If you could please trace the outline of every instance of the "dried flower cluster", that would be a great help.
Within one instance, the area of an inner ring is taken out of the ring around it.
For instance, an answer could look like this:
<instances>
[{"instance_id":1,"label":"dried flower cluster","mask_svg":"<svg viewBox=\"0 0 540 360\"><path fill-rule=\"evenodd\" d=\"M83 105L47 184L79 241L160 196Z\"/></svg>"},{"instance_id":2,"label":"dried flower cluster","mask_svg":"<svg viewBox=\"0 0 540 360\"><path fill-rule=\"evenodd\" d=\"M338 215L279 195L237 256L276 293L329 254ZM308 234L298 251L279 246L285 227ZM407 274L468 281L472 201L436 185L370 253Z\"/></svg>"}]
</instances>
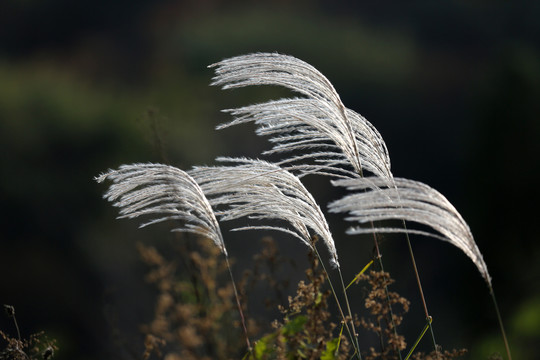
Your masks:
<instances>
[{"instance_id":1,"label":"dried flower cluster","mask_svg":"<svg viewBox=\"0 0 540 360\"><path fill-rule=\"evenodd\" d=\"M406 343L403 335L398 335L397 328L403 321L403 314L408 313L410 302L395 292L386 291L387 287L394 282L386 272L381 272L372 271L368 274L363 274L359 276L358 280L367 282L371 289L365 300L365 307L373 317L366 319L361 319L361 325L365 328L377 334L380 340L380 347L377 351L374 347L370 347L369 354L365 357L367 360L382 359L399 359L398 353L406 349Z\"/></svg>"},{"instance_id":2,"label":"dried flower cluster","mask_svg":"<svg viewBox=\"0 0 540 360\"><path fill-rule=\"evenodd\" d=\"M336 335L336 324L331 322L332 316L328 308L328 298L331 294L329 290L325 289L325 274L320 268L318 259L312 252L309 254L311 267L306 270L307 282L301 280L297 287L296 295L289 298L288 308L280 307L284 317L282 322L273 322L276 328L274 345L276 358L281 359L293 358L314 359L319 359L325 356L331 356L335 359L347 359L350 347L347 338L343 336Z\"/></svg>"},{"instance_id":3,"label":"dried flower cluster","mask_svg":"<svg viewBox=\"0 0 540 360\"><path fill-rule=\"evenodd\" d=\"M142 259L150 268L146 280L155 286L159 292L156 303L154 318L151 322L143 327L143 332L147 334L145 344L146 350L144 358L148 359L153 353L168 360L181 359L228 359L240 356L242 335L237 322L232 284L223 280L227 275L227 266L219 250L208 238L199 238L194 250L183 249L183 270L178 262L165 258L156 248L139 244L138 249Z\"/></svg>"},{"instance_id":4,"label":"dried flower cluster","mask_svg":"<svg viewBox=\"0 0 540 360\"><path fill-rule=\"evenodd\" d=\"M387 291L388 288L394 281L387 272L381 271L370 271L369 274L361 274L358 278L357 282L365 282L370 290L365 300L365 307L369 312L372 317L360 319L360 324L366 329L377 334L379 341L379 347L370 347L368 351L362 358L365 360L397 360L401 358L399 354L408 347L404 337L398 333L398 327L402 324L404 316L409 310L410 302L395 292ZM412 355L412 359L419 360L450 360L464 356L467 353L465 349L446 351L441 349L439 345L436 350L428 354L421 352Z\"/></svg>"},{"instance_id":5,"label":"dried flower cluster","mask_svg":"<svg viewBox=\"0 0 540 360\"><path fill-rule=\"evenodd\" d=\"M44 332L39 332L31 335L27 338L21 338L15 315L15 308L10 305L4 305L4 309L7 316L12 319L17 330L17 337L14 337L0 330L0 360L51 360L58 349L56 344L56 340L51 340L46 336Z\"/></svg>"},{"instance_id":6,"label":"dried flower cluster","mask_svg":"<svg viewBox=\"0 0 540 360\"><path fill-rule=\"evenodd\" d=\"M187 359L231 359L243 356L247 359L350 359L354 352L348 337L329 309L329 298L331 293L327 286L326 274L320 267L319 259L313 252L309 253L310 266L306 271L306 279L299 282L294 296L289 296L286 305L278 305L283 317L273 322L273 330L267 329L265 334L260 332L266 326L249 321L250 335L258 338L252 351L246 354L239 354L238 350L241 346L241 334L237 324L232 327L225 321L238 322L225 316L234 309L233 296L230 287L218 285L225 269L218 251L208 240L200 239L197 243L198 250L189 252L188 260L193 266L185 277L177 274L178 264L165 258L153 247L138 245L142 260L151 267L146 279L159 289L153 321L142 328L146 334L144 359L149 359L152 355L166 360ZM359 320L355 314L355 323L376 334L379 339L378 346L371 347L362 353L362 360L396 360L407 346L404 338L397 330L409 308L409 301L394 292L386 293L386 289L395 281L385 272L372 271L357 277L357 283L364 284L368 290L364 303L368 313ZM254 260L267 266L245 276L240 287L244 304L258 281L267 284L270 273L287 262L280 253L275 242L270 238L265 238L260 252L254 255ZM464 356L465 350L444 351L439 348L437 352L427 354L420 352L413 355L412 360L449 360ZM278 289L284 290L283 284L275 283ZM280 290L273 295L277 298L281 296Z\"/></svg>"}]
</instances>

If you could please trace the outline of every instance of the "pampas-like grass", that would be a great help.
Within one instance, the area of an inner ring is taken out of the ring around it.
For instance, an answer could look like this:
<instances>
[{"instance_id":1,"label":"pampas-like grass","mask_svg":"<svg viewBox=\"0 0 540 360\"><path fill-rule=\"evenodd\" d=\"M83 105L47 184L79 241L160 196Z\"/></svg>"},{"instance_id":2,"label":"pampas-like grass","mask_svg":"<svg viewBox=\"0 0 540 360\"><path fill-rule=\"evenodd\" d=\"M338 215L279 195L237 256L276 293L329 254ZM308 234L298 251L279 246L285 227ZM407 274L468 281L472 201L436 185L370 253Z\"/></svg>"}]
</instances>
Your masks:
<instances>
[{"instance_id":1,"label":"pampas-like grass","mask_svg":"<svg viewBox=\"0 0 540 360\"><path fill-rule=\"evenodd\" d=\"M363 173L363 168L382 178L391 178L390 161L385 143L379 133L365 118L344 106L334 88L327 78L312 66L291 56L272 53L257 53L227 59L212 65L215 69L216 75L212 84L221 86L225 89L256 85L278 85L286 87L305 96L305 98L283 99L226 111L231 113L236 117L231 122L218 126L218 129L253 121L259 126L256 134L270 136L274 146L268 153L286 153L298 150L309 153L299 156L288 157L281 164L285 166L307 160L314 160L315 164L296 166L295 169L302 169L302 173L321 173L344 177L355 177Z\"/></svg>"},{"instance_id":2,"label":"pampas-like grass","mask_svg":"<svg viewBox=\"0 0 540 360\"><path fill-rule=\"evenodd\" d=\"M271 229L291 234L313 249L312 236L309 229L321 238L328 249L332 265L340 267L333 238L328 225L320 208L310 193L296 176L274 164L261 160L230 158L217 158L223 162L233 163L235 165L210 167L206 166L197 166L188 173L198 182L222 221L244 218L263 220L278 220L287 222L291 228L278 225L247 226L235 228L235 230Z\"/></svg>"},{"instance_id":3,"label":"pampas-like grass","mask_svg":"<svg viewBox=\"0 0 540 360\"><path fill-rule=\"evenodd\" d=\"M303 185L299 178L283 168L265 161L241 158L217 158L218 161L236 164L231 166L207 167L196 167L189 172L199 184L223 221L244 218L259 220L278 220L287 222L292 228L277 225L247 226L235 228L234 230L245 230L268 229L280 231L290 234L299 239L308 246L318 255L309 228L322 239L330 254L330 264L337 269L343 286L350 322L349 326L327 272L327 277L345 325L359 359L361 358L355 327L344 285L334 241L323 213L311 194Z\"/></svg>"},{"instance_id":4,"label":"pampas-like grass","mask_svg":"<svg viewBox=\"0 0 540 360\"><path fill-rule=\"evenodd\" d=\"M142 224L141 227L168 220L178 220L182 222L181 227L176 227L171 231L190 232L211 239L224 255L231 280L236 301L245 337L247 348L251 349L244 316L224 241L219 225L211 206L199 185L189 174L175 167L161 164L140 164L123 165L117 170L110 170L94 179L100 183L106 180L114 182L103 196L115 206L120 208L120 218L134 218L145 215L158 215L155 219Z\"/></svg>"},{"instance_id":5,"label":"pampas-like grass","mask_svg":"<svg viewBox=\"0 0 540 360\"><path fill-rule=\"evenodd\" d=\"M258 125L257 134L270 136L270 140L275 146L265 154L298 152L303 154L288 156L278 164L300 172L299 176L313 173L341 178L363 178L365 169L379 178L372 182L364 200L380 201L376 195L384 197L392 189L396 195L393 205L383 209L377 209L378 215L365 215L360 219L370 222L371 227L367 229L356 228L355 232L401 232L405 233L427 319L431 319L428 312L408 233L427 233L417 230L406 230L405 221L415 221L430 226L442 235L430 234L437 238L449 241L465 252L475 264L488 284L493 297L508 355L512 359L491 284L491 277L467 225L452 205L435 190L415 182L408 184L417 184L411 194L430 196L437 195L434 204L421 196L408 198L412 190L403 184L407 181L402 179L395 180L390 170L390 160L386 146L377 130L365 119L343 105L339 96L327 78L312 66L294 57L272 53L257 53L227 59L210 66L216 68L212 85L221 86L225 89L256 85L274 85L283 86L303 95L303 98L283 99L226 111L236 117L217 129L248 122L254 122ZM403 228L375 228L373 221L385 219L402 219ZM377 241L374 236L377 258L381 258ZM436 349L434 336L431 330L433 343Z\"/></svg>"},{"instance_id":6,"label":"pampas-like grass","mask_svg":"<svg viewBox=\"0 0 540 360\"><path fill-rule=\"evenodd\" d=\"M141 227L168 220L180 220L184 225L173 229L173 231L191 232L211 239L226 256L227 253L219 225L212 209L202 190L192 177L185 172L175 167L159 164L132 164L130 165L123 165L117 170L111 170L95 178L97 182L102 182L108 179L114 182L104 196L107 200L113 202L113 205L120 208L120 218L133 218L145 215L158 215L155 219L142 224Z\"/></svg>"},{"instance_id":7,"label":"pampas-like grass","mask_svg":"<svg viewBox=\"0 0 540 360\"><path fill-rule=\"evenodd\" d=\"M299 93L302 97L284 99L228 110L235 118L230 122L220 125L218 129L252 121L258 126L257 135L269 136L274 147L265 154L288 154L279 163L273 164L261 160L217 158L232 165L195 167L187 173L174 167L158 164L142 164L124 165L95 178L99 183L109 178L113 183L104 197L120 208L120 218L133 218L143 215L153 215L158 217L140 226L168 220L182 220L182 225L174 230L192 232L212 239L226 257L246 337L247 348L251 348L226 249L216 216L223 221L243 218L272 221L268 224L238 227L234 230L268 229L277 230L293 235L316 252L311 235L319 235L330 252L330 262L337 267L346 301L350 324L346 326L357 355L361 360L359 345L334 242L324 215L312 196L298 178L310 174L329 175L336 178L332 183L355 192L329 204L330 212L349 213L347 220L369 224L369 228L355 227L348 230L349 234L396 232L410 233L429 235L447 241L461 249L474 263L489 286L495 305L509 359L511 355L491 284L491 278L481 254L465 221L447 199L435 190L419 182L393 177L387 148L379 132L362 116L344 106L331 83L314 67L294 57L271 53L257 53L227 59L212 65L216 73L212 84L228 89L253 85L274 85L283 86ZM384 220L401 220L404 227L378 227L374 224ZM426 307L411 247L408 241L410 251L429 326L432 322ZM418 223L431 227L435 232L405 228L405 221ZM343 321L347 323L335 292L332 287ZM376 176L364 178L364 169ZM285 221L289 227L281 225L273 220ZM432 340L437 350L432 330ZM377 239L373 237L378 251Z\"/></svg>"},{"instance_id":8,"label":"pampas-like grass","mask_svg":"<svg viewBox=\"0 0 540 360\"><path fill-rule=\"evenodd\" d=\"M329 204L329 211L339 213L348 213L346 220L364 224L387 220L401 220L419 223L430 227L435 230L438 234L401 227L352 227L346 232L350 234L404 232L427 235L447 241L462 250L474 263L491 289L491 278L488 272L487 267L470 231L469 227L455 208L444 196L434 189L423 183L401 178L394 178L394 187L389 187L381 178L369 177L356 179L331 181L336 186L340 186L356 192Z\"/></svg>"}]
</instances>

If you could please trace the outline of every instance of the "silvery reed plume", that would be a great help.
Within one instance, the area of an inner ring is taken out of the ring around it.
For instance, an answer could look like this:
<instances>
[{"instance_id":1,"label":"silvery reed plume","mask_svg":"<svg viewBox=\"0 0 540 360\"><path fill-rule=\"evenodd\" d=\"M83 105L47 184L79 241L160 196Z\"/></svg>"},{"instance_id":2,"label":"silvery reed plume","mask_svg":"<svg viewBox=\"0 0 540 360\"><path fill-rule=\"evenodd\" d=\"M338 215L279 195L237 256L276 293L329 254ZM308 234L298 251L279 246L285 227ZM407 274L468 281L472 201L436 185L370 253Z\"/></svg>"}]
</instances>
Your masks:
<instances>
[{"instance_id":1,"label":"silvery reed plume","mask_svg":"<svg viewBox=\"0 0 540 360\"><path fill-rule=\"evenodd\" d=\"M342 276L334 241L327 222L320 208L311 194L304 186L298 177L285 169L265 161L241 158L217 158L222 162L233 163L233 166L199 166L188 172L198 182L222 221L244 218L256 220L277 220L288 223L290 227L268 224L239 227L232 230L275 230L287 233L299 239L316 253L320 257L314 243L311 231L322 239L329 252L331 266L337 268L342 283ZM350 327L345 325L354 342L356 335L354 324L351 319ZM346 318L341 309L337 295L333 292L345 324ZM352 317L346 292L344 291L350 318ZM358 343L353 343L355 347L358 352ZM328 276L329 285L334 288Z\"/></svg>"},{"instance_id":2,"label":"silvery reed plume","mask_svg":"<svg viewBox=\"0 0 540 360\"><path fill-rule=\"evenodd\" d=\"M364 177L364 169L379 177L378 186L394 188L399 200L401 190L390 170L390 161L386 145L376 128L359 114L345 107L336 91L328 79L315 68L303 61L293 57L274 53L255 53L227 59L209 66L216 69L212 84L228 89L254 85L272 85L283 86L305 96L278 100L225 111L235 116L233 120L217 127L218 129L253 121L258 127L256 131L257 135L268 135L275 147L263 154L285 153L297 151L304 154L291 156L282 160L279 164L286 167L294 164L301 169L301 176L312 173L342 177ZM454 236L444 238L465 252L476 265L487 282L495 305L508 356L511 360L510 352L487 268L469 230L462 233L465 239ZM431 320L424 297L422 287L411 244L405 222L407 218L401 219L426 316L430 329ZM445 223L430 222L430 217L423 218L425 224L431 226L446 235L452 234L452 229L445 228L456 215L462 220L460 215L454 210L447 213L451 218ZM374 242L381 268L382 264L377 240L374 234ZM381 232L375 229L372 220L368 220L374 233ZM444 198L445 205L453 206ZM435 339L432 331L432 339L435 346ZM305 160L314 162L306 165ZM402 201L398 206L404 206Z\"/></svg>"},{"instance_id":3,"label":"silvery reed plume","mask_svg":"<svg viewBox=\"0 0 540 360\"><path fill-rule=\"evenodd\" d=\"M95 179L100 183L106 180L111 180L112 184L104 195L108 201L113 202L113 206L120 208L119 213L119 218L134 218L144 215L153 215L158 217L150 221L141 224L141 228L151 224L171 220L179 220L181 225L171 231L189 232L197 234L212 240L225 256L228 256L219 225L209 202L197 182L185 172L175 167L159 164L139 164L123 165L117 170L110 170Z\"/></svg>"},{"instance_id":4,"label":"silvery reed plume","mask_svg":"<svg viewBox=\"0 0 540 360\"><path fill-rule=\"evenodd\" d=\"M248 349L251 348L244 317L232 272L227 251L219 225L211 206L202 190L195 180L185 172L177 168L161 164L139 164L123 165L117 170L110 170L94 179L100 183L106 180L111 180L112 184L104 196L108 201L113 202L113 206L120 208L120 218L134 218L145 215L158 216L151 221L141 224L141 227L160 222L170 220L179 221L181 225L171 231L190 232L211 239L224 255L231 279L236 300L240 315Z\"/></svg>"},{"instance_id":5,"label":"silvery reed plume","mask_svg":"<svg viewBox=\"0 0 540 360\"><path fill-rule=\"evenodd\" d=\"M179 230L193 232L210 237L228 259L223 240L216 218L228 220L246 217L259 220L284 219L290 227L270 224L240 227L236 230L253 229L273 229L292 234L313 249L310 231L321 237L329 251L331 261L339 271L352 328L347 327L358 358L361 357L346 291L340 269L335 244L323 214L310 193L303 186L298 178L310 174L329 175L335 178L334 184L355 192L331 204L331 212L349 212L349 219L368 224L368 228L353 228L349 233L372 232L378 253L377 232L405 232L421 294L421 287L408 235L425 231L407 229L404 222L417 222L435 229L434 237L448 241L462 250L473 261L488 284L493 298L509 360L511 356L486 266L466 223L452 205L440 194L426 185L413 181L393 177L387 148L379 132L365 118L344 106L329 80L312 66L294 57L272 53L257 53L227 59L212 65L216 74L212 83L225 89L256 85L278 85L291 89L303 97L276 100L225 111L234 115L233 120L217 127L217 129L253 121L257 126L257 135L269 136L274 147L263 154L280 154L285 156L280 162L273 164L259 160L221 158L234 165L210 167L196 167L187 173L169 166L156 164L123 165L119 170L112 170L98 177L99 182L109 179L114 183L104 196L121 208L120 217L136 217L149 213L159 217L143 225L170 219L182 220L184 224ZM395 219L402 221L403 227L375 227L379 220ZM375 176L365 178L364 169ZM431 318L425 309L427 318L431 329Z\"/></svg>"},{"instance_id":6,"label":"silvery reed plume","mask_svg":"<svg viewBox=\"0 0 540 360\"><path fill-rule=\"evenodd\" d=\"M315 250L310 230L321 238L326 246L330 255L330 261L333 266L340 267L334 241L327 222L320 208L311 194L296 176L274 164L261 160L225 158L217 158L220 161L234 164L229 166L197 166L188 173L198 182L214 208L220 220L224 221L242 218L261 220L277 220L288 223L290 227L278 225L256 225L234 228L235 231L244 230L270 229L287 233L299 239L307 246Z\"/></svg>"},{"instance_id":7,"label":"silvery reed plume","mask_svg":"<svg viewBox=\"0 0 540 360\"><path fill-rule=\"evenodd\" d=\"M346 232L350 234L407 232L434 237L449 242L460 249L472 260L487 283L491 288L491 278L488 272L487 267L470 231L469 227L451 203L441 194L431 187L419 182L401 178L393 178L395 187L388 187L379 177L366 177L356 179L332 181L333 185L343 187L356 192L329 204L330 212L350 214L345 220L352 221L363 224L387 220L402 220L419 223L433 228L438 234L400 227L352 227Z\"/></svg>"},{"instance_id":8,"label":"silvery reed plume","mask_svg":"<svg viewBox=\"0 0 540 360\"><path fill-rule=\"evenodd\" d=\"M279 164L285 167L289 164L301 163L304 173L312 172L353 177L361 175L364 169L384 178L391 178L390 161L385 143L377 130L365 118L344 106L333 86L320 72L310 65L291 56L276 54L258 53L227 59L212 65L216 73L212 84L228 89L252 85L281 85L307 97L282 99L235 109L225 110L235 116L234 120L218 126L218 129L252 121L258 125L257 134L271 137L270 141L274 143L274 148L263 154L300 152L304 154L287 158ZM313 160L314 163L306 164L305 160Z\"/></svg>"}]
</instances>

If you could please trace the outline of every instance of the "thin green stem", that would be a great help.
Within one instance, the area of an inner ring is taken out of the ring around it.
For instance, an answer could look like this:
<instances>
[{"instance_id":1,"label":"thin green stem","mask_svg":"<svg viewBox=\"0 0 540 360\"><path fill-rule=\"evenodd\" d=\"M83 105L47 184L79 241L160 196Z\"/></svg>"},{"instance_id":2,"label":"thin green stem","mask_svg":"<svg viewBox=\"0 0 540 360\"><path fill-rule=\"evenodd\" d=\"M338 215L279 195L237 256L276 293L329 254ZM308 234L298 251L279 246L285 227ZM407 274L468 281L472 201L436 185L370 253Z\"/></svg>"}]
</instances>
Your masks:
<instances>
[{"instance_id":1,"label":"thin green stem","mask_svg":"<svg viewBox=\"0 0 540 360\"><path fill-rule=\"evenodd\" d=\"M341 339L343 332L344 324L342 324L339 335L335 353L334 352L334 357L338 357L337 356L339 352L339 348L341 343Z\"/></svg>"},{"instance_id":2,"label":"thin green stem","mask_svg":"<svg viewBox=\"0 0 540 360\"><path fill-rule=\"evenodd\" d=\"M388 286L385 283L384 288L387 302L390 314L393 331L396 338L398 337L397 328L395 324L393 310L390 301ZM379 249L378 242L377 238L375 233L373 233L373 237L376 251L376 257L378 261L381 271L384 272L384 267L382 261L382 256ZM402 359L401 351L396 347L398 346L394 346L394 349L397 353L400 360ZM371 223L372 227L374 227L374 223Z\"/></svg>"},{"instance_id":3,"label":"thin green stem","mask_svg":"<svg viewBox=\"0 0 540 360\"><path fill-rule=\"evenodd\" d=\"M373 259L367 264L366 264L362 270L358 273L346 287L345 289L347 289L354 284L363 273L373 264L374 260Z\"/></svg>"},{"instance_id":4,"label":"thin green stem","mask_svg":"<svg viewBox=\"0 0 540 360\"><path fill-rule=\"evenodd\" d=\"M433 329L432 322L431 323L432 318L430 317L429 327L431 335L432 342L437 359L438 359L442 358L440 356L439 349L436 343Z\"/></svg>"},{"instance_id":5,"label":"thin green stem","mask_svg":"<svg viewBox=\"0 0 540 360\"><path fill-rule=\"evenodd\" d=\"M420 294L426 318L430 317L427 307L421 282L415 259L410 240L409 235L406 228L405 222L403 220L403 225L405 229L405 235L408 247L409 253L410 254L412 263Z\"/></svg>"},{"instance_id":6,"label":"thin green stem","mask_svg":"<svg viewBox=\"0 0 540 360\"><path fill-rule=\"evenodd\" d=\"M402 224L405 231L404 233L406 238L407 243L409 252L411 259L415 275L423 306L425 313L426 319L429 319L428 323L430 330L430 332L434 349L437 358L440 358L433 330L431 323L432 323L432 318L429 314L420 278L413 251L412 246L405 221L402 219Z\"/></svg>"},{"instance_id":7,"label":"thin green stem","mask_svg":"<svg viewBox=\"0 0 540 360\"><path fill-rule=\"evenodd\" d=\"M390 314L390 321L392 325L393 331L396 338L398 337L397 330L397 326L395 325L394 316L389 294L388 286L385 283L384 286L385 294L388 307ZM380 252L378 241L375 232L373 232L373 238L376 251L376 258L378 261L381 271L384 272L384 267L382 261L382 256ZM402 360L401 351L394 345L394 350L398 355L399 359ZM383 349L382 333L380 336L381 346ZM374 229L374 225L371 221L371 228Z\"/></svg>"},{"instance_id":8,"label":"thin green stem","mask_svg":"<svg viewBox=\"0 0 540 360\"><path fill-rule=\"evenodd\" d=\"M511 352L503 323L502 319L496 299L493 288L490 283L489 285L490 295L491 295L495 308L500 328L503 338L507 354L508 360L512 360Z\"/></svg>"},{"instance_id":9,"label":"thin green stem","mask_svg":"<svg viewBox=\"0 0 540 360\"><path fill-rule=\"evenodd\" d=\"M351 319L351 324L353 327L352 332L349 326L347 320L343 312L342 307L336 293L335 289L331 280L329 274L315 245L313 244L312 248L317 256L325 274L334 297L342 318L343 320L343 324L346 328L354 348L359 360L361 360L361 355L358 340L358 338L354 329L354 325L352 316L350 312L350 307L349 312Z\"/></svg>"},{"instance_id":10,"label":"thin green stem","mask_svg":"<svg viewBox=\"0 0 540 360\"><path fill-rule=\"evenodd\" d=\"M426 332L431 326L432 318L430 318L432 317L428 318L426 324L423 329L421 333L411 348L409 352L404 360L408 360L414 351Z\"/></svg>"},{"instance_id":11,"label":"thin green stem","mask_svg":"<svg viewBox=\"0 0 540 360\"><path fill-rule=\"evenodd\" d=\"M375 232L375 227L373 221L370 221L371 228L373 229L373 235L374 243L376 251L376 258L378 259L382 272L384 269L382 263L382 256L380 252L378 241ZM397 330L394 319L393 311L390 302L388 287L386 285L384 286L391 318L391 322L394 332L394 334L397 338ZM358 169L358 173L362 178L364 177L363 170L360 165ZM398 354L400 360L402 360L401 353L397 347L393 348ZM358 154L357 145L354 138L353 142L355 153ZM344 117L346 118L345 112L343 112ZM348 120L347 122L348 126L350 126ZM359 160L359 164L361 163Z\"/></svg>"},{"instance_id":12,"label":"thin green stem","mask_svg":"<svg viewBox=\"0 0 540 360\"><path fill-rule=\"evenodd\" d=\"M358 339L358 335L356 333L354 323L354 318L353 318L348 298L346 289L345 287L343 278L342 273L339 266L338 267L338 271L341 283L343 289L343 293L344 295L347 308L350 318L352 330L357 347L359 349ZM360 352L358 352L359 356L360 359L361 357Z\"/></svg>"},{"instance_id":13,"label":"thin green stem","mask_svg":"<svg viewBox=\"0 0 540 360\"><path fill-rule=\"evenodd\" d=\"M239 298L238 292L235 283L228 257L229 256L225 256L227 266L231 280L236 300L237 305L239 312L244 333L245 334L246 344L249 352L253 351L252 350L251 344L249 338L245 321L245 319Z\"/></svg>"}]
</instances>

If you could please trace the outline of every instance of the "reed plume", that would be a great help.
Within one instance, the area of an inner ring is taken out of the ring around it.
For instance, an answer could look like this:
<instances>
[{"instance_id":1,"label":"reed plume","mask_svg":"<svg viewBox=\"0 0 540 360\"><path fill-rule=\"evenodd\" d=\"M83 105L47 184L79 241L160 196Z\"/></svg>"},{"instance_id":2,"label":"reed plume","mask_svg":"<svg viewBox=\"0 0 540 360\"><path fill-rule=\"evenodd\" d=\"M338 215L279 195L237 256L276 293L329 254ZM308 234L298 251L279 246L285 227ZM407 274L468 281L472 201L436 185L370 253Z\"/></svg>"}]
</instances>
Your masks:
<instances>
[{"instance_id":1,"label":"reed plume","mask_svg":"<svg viewBox=\"0 0 540 360\"><path fill-rule=\"evenodd\" d=\"M312 66L291 56L272 53L256 53L226 59L212 65L216 73L212 83L225 89L256 85L276 85L286 87L301 96L276 100L223 111L232 114L233 120L216 127L220 129L249 122L255 122L257 135L268 136L273 147L262 154L278 154L284 157L278 163L242 158L217 158L226 165L196 167L187 172L162 164L142 164L124 165L95 178L99 183L109 178L113 183L104 197L119 207L121 218L133 218L143 215L157 216L142 226L168 220L180 220L183 224L173 230L196 233L212 239L228 260L228 256L216 216L222 221L244 218L260 221L256 225L240 226L232 230L272 229L290 234L318 253L313 241L314 234L320 237L329 251L331 264L338 270L349 314L350 326L346 324L357 358L361 358L354 324L333 238L321 209L299 179L310 174L327 175L338 179L331 182L336 186L347 188L351 193L329 205L330 212L349 213L347 220L369 225L352 227L347 232L351 234L372 233L381 269L382 263L375 233L405 233L422 300L436 353L437 348L408 233L427 235L449 242L460 249L472 260L487 283L493 298L509 359L510 352L486 265L467 224L449 201L429 186L416 181L393 177L387 147L377 129L359 114L345 107L335 89L325 76ZM249 349L249 341L232 273L228 264ZM434 230L407 229L406 222L421 224ZM399 220L402 226L375 226L387 220ZM332 285L329 281L343 319L347 322ZM365 178L364 170L373 175Z\"/></svg>"},{"instance_id":2,"label":"reed plume","mask_svg":"<svg viewBox=\"0 0 540 360\"><path fill-rule=\"evenodd\" d=\"M288 171L266 161L241 158L217 158L222 162L235 163L230 166L196 166L188 172L199 184L222 221L244 218L260 220L278 220L287 222L290 227L275 224L254 225L234 228L235 231L242 230L269 229L288 233L299 239L313 250L312 236L310 230L322 239L330 254L330 261L332 265L339 267L339 263L334 241L323 213L311 194L303 185L297 177Z\"/></svg>"},{"instance_id":3,"label":"reed plume","mask_svg":"<svg viewBox=\"0 0 540 360\"><path fill-rule=\"evenodd\" d=\"M381 269L382 265L376 233L385 232L401 232L405 235L435 350L436 346L431 322L410 240L409 233L427 234L422 230L408 230L404 221L414 221L433 227L440 235L430 233L436 237L449 241L462 250L475 263L488 285L498 311L487 267L467 225L452 205L440 194L426 185L403 179L394 179L390 169L390 161L386 145L379 133L365 118L344 106L334 88L327 78L312 66L291 56L269 53L256 53L226 59L210 66L216 69L212 84L227 89L256 85L273 85L284 86L304 96L299 98L282 99L224 111L231 113L234 117L232 121L218 126L218 129L253 121L257 126L256 135L269 136L274 147L263 154L280 154L293 153L277 164L299 173L299 177L312 173L345 179L342 184L358 182L363 184L364 169L376 176L377 180L367 180L371 184L362 189L367 195L354 195L374 203L357 205L366 207L366 212L360 217L351 215L351 219L369 222L370 228L355 228L348 233L373 232L375 246ZM375 227L374 222L386 219L401 219L402 227L385 228ZM380 208L376 205L391 193L392 206ZM509 358L511 358L499 313L498 315ZM341 208L347 201L332 204L334 212ZM431 195L434 199L428 200Z\"/></svg>"},{"instance_id":4,"label":"reed plume","mask_svg":"<svg viewBox=\"0 0 540 360\"><path fill-rule=\"evenodd\" d=\"M209 198L212 205L217 211L222 221L244 218L259 220L278 220L287 222L291 227L270 224L239 227L233 230L271 229L287 233L299 239L319 255L314 243L309 229L321 238L329 251L331 265L337 268L343 288L349 314L350 325L348 324L329 276L321 262L326 274L345 326L350 335L356 355L361 359L355 327L344 285L334 241L323 213L311 194L303 185L299 178L290 172L276 165L265 161L241 158L218 158L218 161L237 163L233 166L203 167L196 167L189 173L195 178Z\"/></svg>"},{"instance_id":5,"label":"reed plume","mask_svg":"<svg viewBox=\"0 0 540 360\"><path fill-rule=\"evenodd\" d=\"M119 207L120 218L134 218L144 215L158 215L155 219L141 224L141 228L151 224L171 220L181 220L181 226L175 228L171 231L191 232L211 239L226 257L228 255L219 226L212 209L202 190L192 177L182 170L171 166L160 164L140 164L123 165L117 170L110 170L94 179L99 183L110 179L113 183L104 195L108 201L113 202L113 206Z\"/></svg>"},{"instance_id":6,"label":"reed plume","mask_svg":"<svg viewBox=\"0 0 540 360\"><path fill-rule=\"evenodd\" d=\"M95 178L98 183L110 179L113 183L103 197L114 204L113 205L120 208L120 218L133 218L145 215L158 215L155 219L142 224L141 227L168 220L179 220L182 224L171 231L190 232L211 239L224 255L231 280L245 336L247 348L251 350L251 346L239 297L222 234L217 220L211 206L202 190L195 180L187 173L175 167L161 164L140 164L123 165L117 170L111 170Z\"/></svg>"},{"instance_id":7,"label":"reed plume","mask_svg":"<svg viewBox=\"0 0 540 360\"><path fill-rule=\"evenodd\" d=\"M376 175L388 179L392 177L390 170L390 160L386 146L378 131L362 116L344 106L338 94L328 79L312 66L292 56L270 53L257 53L227 59L212 65L216 69L212 84L227 89L255 85L281 85L305 96L301 98L282 99L225 111L231 113L235 118L231 121L216 127L219 129L247 122L254 122L258 125L257 134L267 136L274 145L273 150L268 150L263 154L286 153L300 150L304 154L289 156L279 164L285 167L290 166L297 170L302 170L300 176L311 173L316 173L344 177L356 177L362 174L365 169Z\"/></svg>"},{"instance_id":8,"label":"reed plume","mask_svg":"<svg viewBox=\"0 0 540 360\"><path fill-rule=\"evenodd\" d=\"M330 212L350 214L345 220L366 224L388 220L403 220L422 224L432 228L436 233L397 226L393 227L353 227L348 230L348 234L408 232L431 236L448 242L462 250L474 263L487 283L491 288L491 279L482 255L475 242L469 227L455 208L442 194L427 185L420 182L401 178L394 178L394 186L387 186L384 181L376 177L368 177L355 179L331 181L336 186L340 186L355 192L329 204Z\"/></svg>"}]
</instances>

